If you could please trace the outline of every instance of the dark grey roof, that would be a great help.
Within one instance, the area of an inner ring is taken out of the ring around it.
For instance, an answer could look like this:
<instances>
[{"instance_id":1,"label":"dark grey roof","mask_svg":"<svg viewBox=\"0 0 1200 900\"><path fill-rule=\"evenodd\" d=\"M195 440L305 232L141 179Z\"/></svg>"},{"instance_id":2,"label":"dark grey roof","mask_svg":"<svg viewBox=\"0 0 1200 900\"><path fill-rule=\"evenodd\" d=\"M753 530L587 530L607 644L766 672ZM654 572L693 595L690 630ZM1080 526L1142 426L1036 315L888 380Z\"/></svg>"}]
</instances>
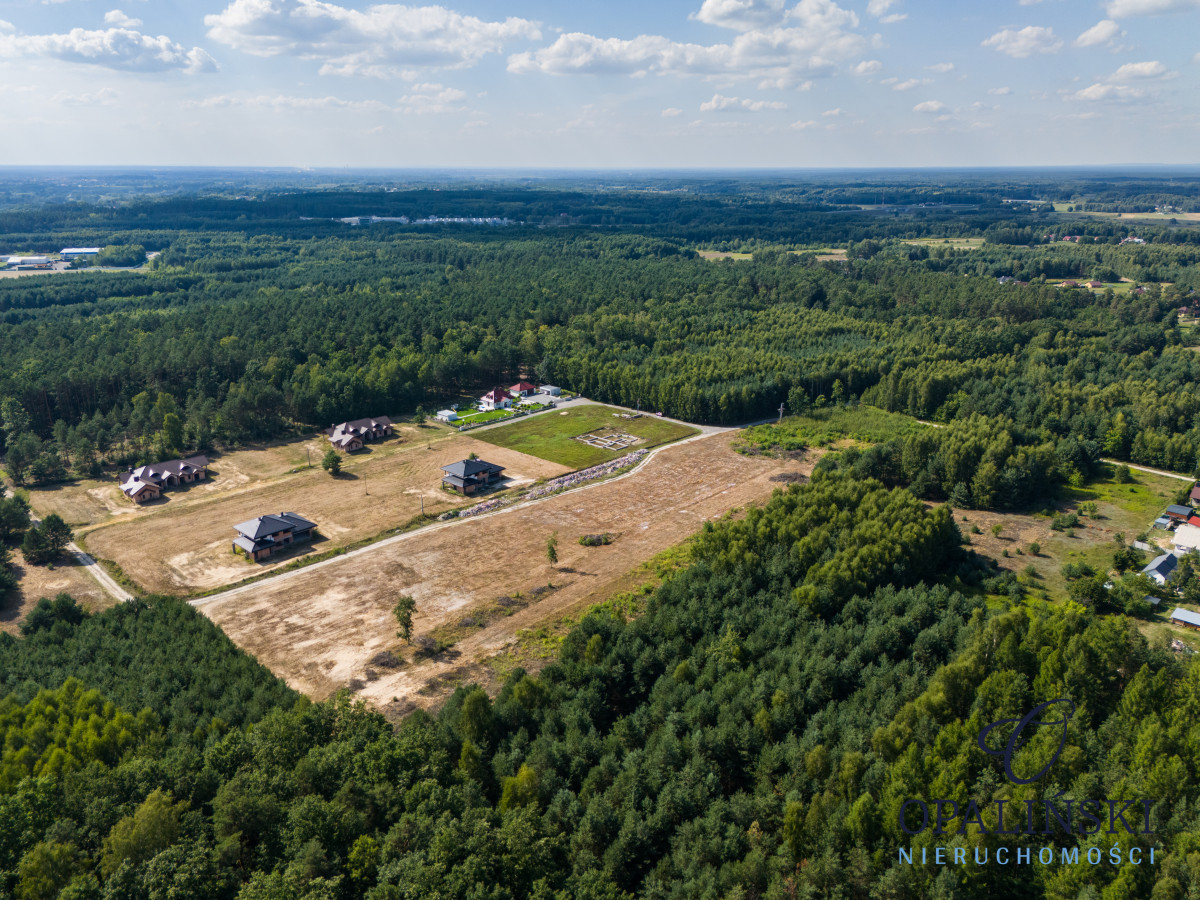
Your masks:
<instances>
[{"instance_id":1,"label":"dark grey roof","mask_svg":"<svg viewBox=\"0 0 1200 900\"><path fill-rule=\"evenodd\" d=\"M326 434L332 437L340 433L358 433L372 430L378 427L392 426L390 418L386 416L380 416L355 420L336 424L331 428L325 430Z\"/></svg>"},{"instance_id":2,"label":"dark grey roof","mask_svg":"<svg viewBox=\"0 0 1200 900\"><path fill-rule=\"evenodd\" d=\"M478 459L473 460L464 460L442 467L442 470L453 476L461 478L466 478L486 472L498 473L504 470L504 467Z\"/></svg>"},{"instance_id":3,"label":"dark grey roof","mask_svg":"<svg viewBox=\"0 0 1200 900\"><path fill-rule=\"evenodd\" d=\"M1141 571L1146 574L1158 574L1167 577L1175 570L1178 564L1178 560L1172 553L1166 553L1156 558Z\"/></svg>"},{"instance_id":4,"label":"dark grey roof","mask_svg":"<svg viewBox=\"0 0 1200 900\"><path fill-rule=\"evenodd\" d=\"M250 540L259 541L266 537L288 530L302 530L316 527L314 523L292 512L283 512L277 515L266 515L234 525L235 530Z\"/></svg>"},{"instance_id":5,"label":"dark grey roof","mask_svg":"<svg viewBox=\"0 0 1200 900\"><path fill-rule=\"evenodd\" d=\"M244 537L239 537L234 539L232 543L236 546L244 550L248 553L252 553L257 549L254 542Z\"/></svg>"},{"instance_id":6,"label":"dark grey roof","mask_svg":"<svg viewBox=\"0 0 1200 900\"><path fill-rule=\"evenodd\" d=\"M1166 508L1166 512L1169 514L1184 516L1189 516L1191 513L1191 509L1186 506L1172 504Z\"/></svg>"},{"instance_id":7,"label":"dark grey roof","mask_svg":"<svg viewBox=\"0 0 1200 900\"><path fill-rule=\"evenodd\" d=\"M206 468L209 462L206 456L198 455L192 457L162 462L143 466L131 471L134 476L144 481L158 480L169 474L178 475L185 471Z\"/></svg>"}]
</instances>

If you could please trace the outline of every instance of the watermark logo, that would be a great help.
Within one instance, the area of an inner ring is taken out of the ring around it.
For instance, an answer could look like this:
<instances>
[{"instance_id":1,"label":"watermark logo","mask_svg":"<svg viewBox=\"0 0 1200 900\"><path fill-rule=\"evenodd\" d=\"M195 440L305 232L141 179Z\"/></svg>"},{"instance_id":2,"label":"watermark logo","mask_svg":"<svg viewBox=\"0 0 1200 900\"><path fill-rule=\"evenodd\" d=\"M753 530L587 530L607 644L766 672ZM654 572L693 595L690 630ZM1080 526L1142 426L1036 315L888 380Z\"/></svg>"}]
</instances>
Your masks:
<instances>
[{"instance_id":1,"label":"watermark logo","mask_svg":"<svg viewBox=\"0 0 1200 900\"><path fill-rule=\"evenodd\" d=\"M1074 703L1069 699L1062 698L1044 702L1031 710L1019 719L1003 719L985 726L978 735L977 742L980 749L992 756L1002 758L1005 774L1012 783L1020 785L1029 784L1042 778L1059 758L1066 744L1067 736L1067 727L1076 710ZM1033 733L1031 729L1037 727L1061 727L1058 745L1048 762L1031 777L1023 778L1014 772L1012 767L1013 755L1030 741ZM1016 724L1003 747L997 747L988 742L993 729L1010 724ZM1061 716L1061 718L1048 718L1052 716Z\"/></svg>"}]
</instances>

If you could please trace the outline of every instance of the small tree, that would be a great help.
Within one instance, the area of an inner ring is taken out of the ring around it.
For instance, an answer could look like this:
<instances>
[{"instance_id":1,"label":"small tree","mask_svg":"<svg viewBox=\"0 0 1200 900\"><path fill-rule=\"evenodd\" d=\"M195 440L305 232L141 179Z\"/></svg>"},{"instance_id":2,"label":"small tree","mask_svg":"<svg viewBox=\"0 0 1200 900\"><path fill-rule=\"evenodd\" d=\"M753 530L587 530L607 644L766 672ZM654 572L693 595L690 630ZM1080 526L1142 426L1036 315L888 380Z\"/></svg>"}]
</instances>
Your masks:
<instances>
[{"instance_id":1,"label":"small tree","mask_svg":"<svg viewBox=\"0 0 1200 900\"><path fill-rule=\"evenodd\" d=\"M999 538L1004 529L1004 525L1001 523L996 523L991 527L991 531L994 537Z\"/></svg>"},{"instance_id":2,"label":"small tree","mask_svg":"<svg viewBox=\"0 0 1200 900\"><path fill-rule=\"evenodd\" d=\"M556 565L559 559L557 551L558 541L556 530L548 539L546 546L546 555L548 560L551 565Z\"/></svg>"},{"instance_id":3,"label":"small tree","mask_svg":"<svg viewBox=\"0 0 1200 900\"><path fill-rule=\"evenodd\" d=\"M1029 547L1029 551L1031 555L1035 556L1039 556L1041 548L1039 543L1035 541L1030 543Z\"/></svg>"},{"instance_id":4,"label":"small tree","mask_svg":"<svg viewBox=\"0 0 1200 900\"><path fill-rule=\"evenodd\" d=\"M414 423L418 425L423 425L427 419L427 414L423 407L419 405L416 409L413 418Z\"/></svg>"},{"instance_id":5,"label":"small tree","mask_svg":"<svg viewBox=\"0 0 1200 900\"><path fill-rule=\"evenodd\" d=\"M322 468L330 473L331 477L337 477L341 471L341 456L332 448L327 451L322 460Z\"/></svg>"},{"instance_id":6,"label":"small tree","mask_svg":"<svg viewBox=\"0 0 1200 900\"><path fill-rule=\"evenodd\" d=\"M41 524L26 531L21 548L26 561L35 565L44 565L54 562L62 553L72 538L71 530L58 515L51 513Z\"/></svg>"},{"instance_id":7,"label":"small tree","mask_svg":"<svg viewBox=\"0 0 1200 900\"><path fill-rule=\"evenodd\" d=\"M398 600L393 610L398 626L397 636L403 638L407 643L411 643L413 617L416 607L415 599L408 595L402 595Z\"/></svg>"}]
</instances>

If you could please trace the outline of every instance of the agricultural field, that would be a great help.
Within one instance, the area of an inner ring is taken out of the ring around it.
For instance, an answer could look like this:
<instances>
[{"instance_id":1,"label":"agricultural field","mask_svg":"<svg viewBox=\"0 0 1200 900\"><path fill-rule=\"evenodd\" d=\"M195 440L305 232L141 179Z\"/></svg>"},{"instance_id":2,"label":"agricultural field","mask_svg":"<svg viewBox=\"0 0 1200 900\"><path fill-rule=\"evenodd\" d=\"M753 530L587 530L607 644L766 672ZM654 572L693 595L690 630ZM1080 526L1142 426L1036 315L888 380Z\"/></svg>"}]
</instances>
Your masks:
<instances>
[{"instance_id":1,"label":"agricultural field","mask_svg":"<svg viewBox=\"0 0 1200 900\"><path fill-rule=\"evenodd\" d=\"M229 584L276 569L302 556L326 552L403 526L423 512L431 516L473 501L440 488L441 466L464 458L473 452L505 467L508 487L517 487L569 471L564 466L487 444L448 429L403 427L398 438L368 445L368 451L345 456L342 474L334 479L316 465L328 445L318 440L232 453L214 460L212 481L165 493L163 499L136 509L111 486L31 492L35 506L42 515L52 508L42 500L48 493L58 506L72 509L74 520L89 514L94 524L76 530L80 542L90 553L116 563L128 579L150 592L187 595ZM253 563L232 552L233 525L260 515L292 510L318 523L319 539L266 563ZM314 466L306 466L306 448Z\"/></svg>"},{"instance_id":2,"label":"agricultural field","mask_svg":"<svg viewBox=\"0 0 1200 900\"><path fill-rule=\"evenodd\" d=\"M473 433L480 440L566 466L573 470L603 463L636 449L646 449L700 433L697 428L649 414L633 419L618 418L616 414L628 411L597 404L581 404L536 415L504 427ZM588 442L577 438L602 429L626 433L637 440L624 446L607 449L598 441Z\"/></svg>"},{"instance_id":3,"label":"agricultural field","mask_svg":"<svg viewBox=\"0 0 1200 900\"><path fill-rule=\"evenodd\" d=\"M971 250L980 249L986 241L982 238L924 238L903 241L904 244L931 247L944 247L950 249L960 249Z\"/></svg>"},{"instance_id":4,"label":"agricultural field","mask_svg":"<svg viewBox=\"0 0 1200 900\"><path fill-rule=\"evenodd\" d=\"M506 650L523 632L600 601L627 587L629 573L661 552L686 540L706 521L767 498L790 477L809 473L817 455L800 459L750 458L732 451L732 433L720 433L663 449L632 474L491 515L432 527L256 585L195 602L239 644L295 687L319 698L351 683L369 702L398 711L437 704L455 685L486 676L483 661ZM441 651L423 657L397 639L391 609L401 594L412 595L418 604L413 633L443 647ZM579 546L579 535L605 532L617 535L608 546ZM552 533L558 534L558 564L547 563L545 544ZM388 650L409 660L401 667L386 665ZM489 548L466 561L463 548Z\"/></svg>"},{"instance_id":5,"label":"agricultural field","mask_svg":"<svg viewBox=\"0 0 1200 900\"><path fill-rule=\"evenodd\" d=\"M52 598L61 593L68 593L90 611L99 611L112 606L115 602L86 571L84 566L68 553L54 567L29 565L25 562L18 547L11 551L14 571L18 578L18 589L0 599L0 631L17 634L19 624L42 597Z\"/></svg>"}]
</instances>

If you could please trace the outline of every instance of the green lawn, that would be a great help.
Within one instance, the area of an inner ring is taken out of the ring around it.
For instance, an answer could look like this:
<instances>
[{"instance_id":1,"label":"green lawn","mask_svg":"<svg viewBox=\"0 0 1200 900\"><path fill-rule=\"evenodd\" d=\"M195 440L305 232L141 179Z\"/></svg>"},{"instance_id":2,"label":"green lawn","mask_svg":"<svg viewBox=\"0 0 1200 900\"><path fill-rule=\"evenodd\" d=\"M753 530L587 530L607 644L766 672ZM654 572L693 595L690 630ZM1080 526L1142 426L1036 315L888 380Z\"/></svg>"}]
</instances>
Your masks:
<instances>
[{"instance_id":1,"label":"green lawn","mask_svg":"<svg viewBox=\"0 0 1200 900\"><path fill-rule=\"evenodd\" d=\"M840 406L815 409L804 415L784 417L782 423L755 426L744 430L734 445L742 453L774 453L803 450L809 447L824 447L847 439L862 443L879 443L916 429L930 427L921 424L911 417L865 405Z\"/></svg>"},{"instance_id":2,"label":"green lawn","mask_svg":"<svg viewBox=\"0 0 1200 900\"><path fill-rule=\"evenodd\" d=\"M648 415L632 420L616 418L612 414L620 411L608 406L584 405L565 409L551 410L499 428L485 430L471 437L577 469L603 463L638 449L648 448L696 434L696 429ZM576 436L603 426L611 426L643 439L642 443L621 451L606 451L572 439Z\"/></svg>"},{"instance_id":3,"label":"green lawn","mask_svg":"<svg viewBox=\"0 0 1200 900\"><path fill-rule=\"evenodd\" d=\"M460 413L458 422L450 424L461 425L474 425L513 417L517 411L512 409L506 410L502 409L483 412L472 413L464 416Z\"/></svg>"}]
</instances>

